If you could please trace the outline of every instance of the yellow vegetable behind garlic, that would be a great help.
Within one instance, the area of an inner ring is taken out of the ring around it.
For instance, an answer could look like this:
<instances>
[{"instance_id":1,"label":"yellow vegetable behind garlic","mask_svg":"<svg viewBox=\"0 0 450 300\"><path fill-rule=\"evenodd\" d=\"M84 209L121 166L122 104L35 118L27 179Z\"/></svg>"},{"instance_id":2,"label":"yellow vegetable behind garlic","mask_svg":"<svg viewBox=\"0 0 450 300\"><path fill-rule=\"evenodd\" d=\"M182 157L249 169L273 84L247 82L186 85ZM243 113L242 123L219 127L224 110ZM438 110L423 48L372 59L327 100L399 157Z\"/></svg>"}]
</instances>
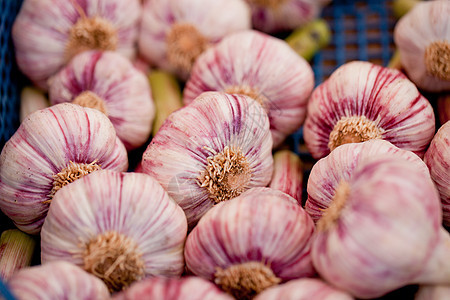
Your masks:
<instances>
[{"instance_id":1,"label":"yellow vegetable behind garlic","mask_svg":"<svg viewBox=\"0 0 450 300\"><path fill-rule=\"evenodd\" d=\"M444 0L436 0L434 1L424 1L415 5L414 8L400 19L397 24L394 31L394 40L399 52L402 65L413 82L421 89L432 92L446 91L450 91L450 1Z\"/></svg>"}]
</instances>

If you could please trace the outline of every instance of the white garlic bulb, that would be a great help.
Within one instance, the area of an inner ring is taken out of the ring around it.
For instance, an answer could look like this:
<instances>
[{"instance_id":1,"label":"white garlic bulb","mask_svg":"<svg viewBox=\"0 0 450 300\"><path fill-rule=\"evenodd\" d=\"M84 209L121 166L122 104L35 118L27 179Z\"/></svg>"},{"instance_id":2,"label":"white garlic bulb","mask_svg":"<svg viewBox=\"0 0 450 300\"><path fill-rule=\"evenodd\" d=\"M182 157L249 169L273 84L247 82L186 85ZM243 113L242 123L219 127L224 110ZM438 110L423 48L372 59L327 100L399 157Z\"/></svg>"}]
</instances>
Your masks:
<instances>
[{"instance_id":1,"label":"white garlic bulb","mask_svg":"<svg viewBox=\"0 0 450 300\"><path fill-rule=\"evenodd\" d=\"M110 299L110 294L106 286L101 280L70 263L63 261L57 261L46 264L27 268L19 270L8 282L8 286L14 297L18 300L59 300L64 299L93 300L91 299L105 300Z\"/></svg>"},{"instance_id":2,"label":"white garlic bulb","mask_svg":"<svg viewBox=\"0 0 450 300\"><path fill-rule=\"evenodd\" d=\"M91 0L87 1L75 0L26 0L23 4L19 13L15 20L12 31L12 36L15 48L18 66L35 84L44 89L48 89L47 79L61 68L74 56L82 51L95 49L102 50L114 50L130 58L134 57L136 52L135 45L138 33L138 21L140 17L141 6L138 0Z\"/></svg>"},{"instance_id":3,"label":"white garlic bulb","mask_svg":"<svg viewBox=\"0 0 450 300\"><path fill-rule=\"evenodd\" d=\"M17 131L5 145L0 156L0 208L8 217L12 219L18 228L27 233L35 234L39 232L53 197L61 188L83 176L100 169L110 169L124 172L128 166L128 159L126 149L116 135L113 125L105 115L97 110L67 103L63 103L34 112L23 121Z\"/></svg>"},{"instance_id":4,"label":"white garlic bulb","mask_svg":"<svg viewBox=\"0 0 450 300\"><path fill-rule=\"evenodd\" d=\"M395 27L394 34L394 41L399 52L402 66L413 82L421 89L432 92L450 91L450 24L449 20L450 12L450 2L446 0L435 0L433 1L422 1L417 4L405 15L399 20Z\"/></svg>"},{"instance_id":5,"label":"white garlic bulb","mask_svg":"<svg viewBox=\"0 0 450 300\"><path fill-rule=\"evenodd\" d=\"M244 0L216 0L212 1L196 0L148 0L144 3L139 40L139 50L143 57L159 68L176 74L183 80L187 79L194 62L199 55L212 44L217 42L226 35L239 30L250 29L251 25L250 9Z\"/></svg>"},{"instance_id":6,"label":"white garlic bulb","mask_svg":"<svg viewBox=\"0 0 450 300\"><path fill-rule=\"evenodd\" d=\"M74 57L70 63L49 80L49 97L52 104L67 102L75 103L83 106L95 108L107 115L113 124L117 134L128 150L136 148L144 144L149 138L155 111L148 80L144 74L133 67L130 61L116 52L86 51Z\"/></svg>"},{"instance_id":7,"label":"white garlic bulb","mask_svg":"<svg viewBox=\"0 0 450 300\"><path fill-rule=\"evenodd\" d=\"M251 97L264 107L268 114L274 147L278 146L288 135L294 132L303 124L306 114L306 105L314 86L314 75L312 69L305 59L301 57L285 42L281 40L260 32L247 30L229 35L216 45L198 57L185 88L183 92L183 100L186 105L191 102L204 91L221 91L232 94L244 94Z\"/></svg>"},{"instance_id":8,"label":"white garlic bulb","mask_svg":"<svg viewBox=\"0 0 450 300\"><path fill-rule=\"evenodd\" d=\"M323 157L340 145L353 142L360 142L372 139L383 139L402 149L409 150L422 157L435 132L435 119L433 109L428 100L421 95L413 83L397 70L382 67L369 62L355 61L344 64L340 67L323 83L314 90L308 104L308 112L304 127L304 137L306 145L314 158L318 159Z\"/></svg>"},{"instance_id":9,"label":"white garlic bulb","mask_svg":"<svg viewBox=\"0 0 450 300\"><path fill-rule=\"evenodd\" d=\"M224 290L239 299L249 299L269 287L287 280L314 275L315 271L312 266L310 254L310 243L314 228L313 221L294 198L280 191L268 188L253 188L236 198L219 204L206 213L188 236L185 248L185 258L188 269L198 276L212 280Z\"/></svg>"},{"instance_id":10,"label":"white garlic bulb","mask_svg":"<svg viewBox=\"0 0 450 300\"><path fill-rule=\"evenodd\" d=\"M261 106L249 97L242 95L233 95L216 92L206 92L201 95L189 105L171 114L154 137L143 155L142 167L144 172L157 179L175 201L182 207L186 214L191 229L205 213L217 203L228 200L237 196L249 188L266 186L270 181L273 169L272 146L272 140L269 129L269 121L267 115Z\"/></svg>"},{"instance_id":11,"label":"white garlic bulb","mask_svg":"<svg viewBox=\"0 0 450 300\"><path fill-rule=\"evenodd\" d=\"M111 291L119 291L135 281L151 275L156 276L180 276L184 269L183 250L187 232L186 218L182 210L167 194L157 181L145 174L133 173L123 173L107 170L102 170L86 176L62 189L56 194L41 232L41 256L43 264L53 261L64 260L79 266L103 280Z\"/></svg>"}]
</instances>

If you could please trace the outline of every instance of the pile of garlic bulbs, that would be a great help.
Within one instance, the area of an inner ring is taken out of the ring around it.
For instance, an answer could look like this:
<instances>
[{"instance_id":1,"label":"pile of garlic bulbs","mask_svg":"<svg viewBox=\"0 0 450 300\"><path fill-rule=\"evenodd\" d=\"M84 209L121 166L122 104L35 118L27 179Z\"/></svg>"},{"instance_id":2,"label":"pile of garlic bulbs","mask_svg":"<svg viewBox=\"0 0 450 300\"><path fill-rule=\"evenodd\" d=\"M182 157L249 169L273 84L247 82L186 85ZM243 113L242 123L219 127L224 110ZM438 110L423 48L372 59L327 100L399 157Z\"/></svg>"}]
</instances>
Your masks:
<instances>
[{"instance_id":1,"label":"pile of garlic bulbs","mask_svg":"<svg viewBox=\"0 0 450 300\"><path fill-rule=\"evenodd\" d=\"M10 291L17 299L255 299L374 299L414 284L419 299L450 297L450 122L431 99L440 98L439 107L446 105L450 83L450 1L438 0L419 3L397 23L395 38L404 70L396 70L365 61L350 61L337 68L325 82L315 82L312 66L279 33L310 24L331 1L293 0L25 0L12 32L19 67L35 86L24 89L23 122L0 153L0 209L23 233L21 240L0 239L0 272ZM291 133L303 130L304 146L309 153L306 163L293 146ZM30 262L35 240L40 257ZM22 262L16 253L24 253Z\"/></svg>"}]
</instances>

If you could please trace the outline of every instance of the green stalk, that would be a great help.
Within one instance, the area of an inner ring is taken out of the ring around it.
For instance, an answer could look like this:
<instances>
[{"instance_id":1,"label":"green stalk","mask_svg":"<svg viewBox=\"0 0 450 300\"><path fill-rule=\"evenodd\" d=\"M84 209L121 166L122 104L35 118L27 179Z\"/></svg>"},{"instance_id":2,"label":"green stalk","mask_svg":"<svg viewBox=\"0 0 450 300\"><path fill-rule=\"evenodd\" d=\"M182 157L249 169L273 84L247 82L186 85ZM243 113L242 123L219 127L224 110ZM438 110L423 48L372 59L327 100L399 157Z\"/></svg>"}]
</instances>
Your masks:
<instances>
[{"instance_id":1,"label":"green stalk","mask_svg":"<svg viewBox=\"0 0 450 300\"><path fill-rule=\"evenodd\" d=\"M10 229L2 232L0 239L0 277L6 281L19 269L30 266L36 243L36 241L30 236L17 229Z\"/></svg>"}]
</instances>

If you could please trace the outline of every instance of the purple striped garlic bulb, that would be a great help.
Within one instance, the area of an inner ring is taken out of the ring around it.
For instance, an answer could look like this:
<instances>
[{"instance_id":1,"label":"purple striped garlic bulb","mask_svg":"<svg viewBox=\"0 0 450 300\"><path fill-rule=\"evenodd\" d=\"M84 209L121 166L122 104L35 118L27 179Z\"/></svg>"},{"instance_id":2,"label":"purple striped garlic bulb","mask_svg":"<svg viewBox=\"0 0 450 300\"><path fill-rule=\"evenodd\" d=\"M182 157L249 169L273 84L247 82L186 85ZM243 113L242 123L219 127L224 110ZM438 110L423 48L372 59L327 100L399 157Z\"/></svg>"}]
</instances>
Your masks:
<instances>
[{"instance_id":1,"label":"purple striped garlic bulb","mask_svg":"<svg viewBox=\"0 0 450 300\"><path fill-rule=\"evenodd\" d=\"M419 289L415 295L415 296L414 300L443 300L448 298L450 294L450 285L424 285L419 287Z\"/></svg>"},{"instance_id":2,"label":"purple striped garlic bulb","mask_svg":"<svg viewBox=\"0 0 450 300\"><path fill-rule=\"evenodd\" d=\"M8 286L15 299L20 300L56 300L67 299L90 300L94 299L105 300L110 299L110 294L105 284L98 278L84 271L79 267L64 261L56 261L47 264L35 266L19 270L8 282Z\"/></svg>"},{"instance_id":3,"label":"purple striped garlic bulb","mask_svg":"<svg viewBox=\"0 0 450 300\"><path fill-rule=\"evenodd\" d=\"M213 281L224 290L238 299L250 299L265 289L284 281L302 277L315 275L310 256L310 243L314 228L313 221L294 198L280 191L268 188L254 188L231 200L217 205L206 214L188 236L185 248L185 256L187 268L196 275Z\"/></svg>"},{"instance_id":4,"label":"purple striped garlic bulb","mask_svg":"<svg viewBox=\"0 0 450 300\"><path fill-rule=\"evenodd\" d=\"M128 166L128 159L125 147L118 138L111 122L104 114L94 109L82 107L74 104L64 103L40 110L29 115L21 124L17 131L5 145L0 155L0 208L15 224L22 231L32 234L38 234L54 196L60 189L83 176L100 169L108 169L120 171L126 171Z\"/></svg>"},{"instance_id":5,"label":"purple striped garlic bulb","mask_svg":"<svg viewBox=\"0 0 450 300\"><path fill-rule=\"evenodd\" d=\"M128 150L136 148L144 144L149 138L155 113L155 109L147 77L140 71L134 68L131 62L120 54L114 52L86 51L74 57L69 64L49 80L49 95L51 104L70 102L88 107L95 108L107 115L113 124L117 134Z\"/></svg>"},{"instance_id":6,"label":"purple striped garlic bulb","mask_svg":"<svg viewBox=\"0 0 450 300\"><path fill-rule=\"evenodd\" d=\"M450 234L441 226L442 218L439 195L430 177L424 174L421 169L407 161L385 154L361 163L348 181L342 180L336 190L336 195L332 205L324 211L324 214L317 224L316 230L312 239L312 248L311 252L314 266L322 278L331 284L352 294L357 298L366 299L378 297L408 284L450 284L450 262L447 257L450 252Z\"/></svg>"},{"instance_id":7,"label":"purple striped garlic bulb","mask_svg":"<svg viewBox=\"0 0 450 300\"><path fill-rule=\"evenodd\" d=\"M394 40L399 53L402 66L413 82L421 89L432 92L450 91L450 24L449 20L450 12L450 2L446 0L423 1L414 6L409 13L403 16L396 25L394 31Z\"/></svg>"},{"instance_id":8,"label":"purple striped garlic bulb","mask_svg":"<svg viewBox=\"0 0 450 300\"><path fill-rule=\"evenodd\" d=\"M178 279L179 278L168 278L156 277L148 278L133 284L126 290L114 295L112 299L117 300L153 299L156 300L183 300L187 299L192 300L233 300L234 298L220 290L219 288L212 283L199 277L189 276Z\"/></svg>"},{"instance_id":9,"label":"purple striped garlic bulb","mask_svg":"<svg viewBox=\"0 0 450 300\"><path fill-rule=\"evenodd\" d=\"M450 227L450 121L448 121L443 125L441 126L435 135L425 155L424 160L429 169L432 178L438 190L440 195L443 214L443 224Z\"/></svg>"},{"instance_id":10,"label":"purple striped garlic bulb","mask_svg":"<svg viewBox=\"0 0 450 300\"><path fill-rule=\"evenodd\" d=\"M340 67L323 83L314 90L308 104L308 114L304 126L304 137L306 145L314 158L318 159L325 156L339 146L346 143L360 142L372 139L385 139L400 148L411 151L422 157L435 132L435 120L433 108L426 98L421 95L413 83L406 78L400 71L379 66L369 62L355 61L344 64Z\"/></svg>"},{"instance_id":11,"label":"purple striped garlic bulb","mask_svg":"<svg viewBox=\"0 0 450 300\"><path fill-rule=\"evenodd\" d=\"M336 192L341 181L348 181L352 176L359 164L364 163L364 161L378 155L388 154L394 158L403 159L407 161L416 168L421 171L424 175L429 177L429 172L427 167L423 161L413 152L401 149L384 140L375 139L360 143L351 143L340 146L325 157L316 162L313 166L307 182L307 189L308 197L305 204L305 209L315 222L321 218L325 210L332 205L334 198L339 196Z\"/></svg>"},{"instance_id":12,"label":"purple striped garlic bulb","mask_svg":"<svg viewBox=\"0 0 450 300\"><path fill-rule=\"evenodd\" d=\"M182 108L171 114L154 137L143 155L142 166L144 172L157 179L170 195L183 209L187 217L189 228L192 228L205 213L216 204L230 199L253 187L265 187L270 181L273 169L272 146L272 140L269 129L269 120L263 108L252 99L243 95L233 95L216 92L208 92L201 95L189 105Z\"/></svg>"},{"instance_id":13,"label":"purple striped garlic bulb","mask_svg":"<svg viewBox=\"0 0 450 300\"><path fill-rule=\"evenodd\" d=\"M276 300L280 299L287 300L312 300L310 299L319 300L353 300L354 298L346 292L339 290L329 285L320 279L314 278L303 278L299 279L296 279L280 285L269 288L258 295L253 299L258 300Z\"/></svg>"},{"instance_id":14,"label":"purple striped garlic bulb","mask_svg":"<svg viewBox=\"0 0 450 300\"><path fill-rule=\"evenodd\" d=\"M138 36L138 23L140 16L141 5L138 0L27 0L23 4L12 28L12 35L18 65L22 72L26 75L37 85L47 91L48 86L47 79L64 66L73 57L82 51L95 49L116 51L130 59L134 58L136 50L135 46Z\"/></svg>"},{"instance_id":15,"label":"purple striped garlic bulb","mask_svg":"<svg viewBox=\"0 0 450 300\"><path fill-rule=\"evenodd\" d=\"M184 269L183 249L187 233L187 225L186 218L182 210L168 195L156 180L145 174L133 173L125 173L103 170L86 176L61 190L55 196L55 200L50 209L41 231L41 258L43 264L60 260L71 262L103 280L111 291L120 291L136 281L148 276L160 276L175 277L180 276Z\"/></svg>"},{"instance_id":16,"label":"purple striped garlic bulb","mask_svg":"<svg viewBox=\"0 0 450 300\"><path fill-rule=\"evenodd\" d=\"M332 0L245 0L250 5L252 13L252 23L254 28L261 31L269 33L292 30L302 26L318 17L323 7Z\"/></svg>"},{"instance_id":17,"label":"purple striped garlic bulb","mask_svg":"<svg viewBox=\"0 0 450 300\"><path fill-rule=\"evenodd\" d=\"M211 45L217 42L230 33L251 28L251 16L249 7L244 0L216 0L212 1L196 0L148 0L144 3L139 40L139 50L143 57L153 65L161 69L178 75L181 79L186 80L197 57Z\"/></svg>"},{"instance_id":18,"label":"purple striped garlic bulb","mask_svg":"<svg viewBox=\"0 0 450 300\"><path fill-rule=\"evenodd\" d=\"M302 200L303 170L303 164L299 156L295 153L289 150L280 150L275 152L273 156L274 162L273 175L269 187L275 189L279 190L291 196L298 201L301 206Z\"/></svg>"},{"instance_id":19,"label":"purple striped garlic bulb","mask_svg":"<svg viewBox=\"0 0 450 300\"><path fill-rule=\"evenodd\" d=\"M312 69L308 63L293 50L286 42L260 32L248 30L232 34L226 37L219 43L200 56L194 66L190 77L183 92L183 100L186 105L191 102L204 91L221 91L232 94L244 94L252 98L262 105L268 114L274 147L278 146L288 135L296 131L301 125L305 119L307 102L314 86L314 77Z\"/></svg>"}]
</instances>

